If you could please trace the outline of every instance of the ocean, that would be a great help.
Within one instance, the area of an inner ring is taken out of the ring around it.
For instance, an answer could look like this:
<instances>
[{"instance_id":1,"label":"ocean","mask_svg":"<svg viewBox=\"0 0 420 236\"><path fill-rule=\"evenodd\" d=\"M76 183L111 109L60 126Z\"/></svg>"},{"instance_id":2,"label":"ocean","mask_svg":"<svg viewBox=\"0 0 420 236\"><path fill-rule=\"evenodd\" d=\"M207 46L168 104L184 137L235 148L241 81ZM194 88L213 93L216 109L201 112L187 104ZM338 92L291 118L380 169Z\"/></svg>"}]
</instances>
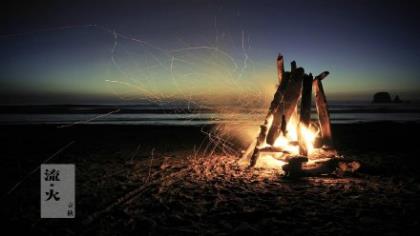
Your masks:
<instances>
[{"instance_id":1,"label":"ocean","mask_svg":"<svg viewBox=\"0 0 420 236\"><path fill-rule=\"evenodd\" d=\"M204 125L224 123L235 124L239 124L243 123L256 125L262 123L267 110L261 108L257 109L233 111L229 109L191 108L191 106L177 104L175 105L159 105L142 104L138 105L52 105L30 106L26 105L22 106L1 106L0 115L0 125L50 124L60 125L83 124L126 125ZM420 122L420 103L382 104L373 104L369 102L336 102L332 101L329 106L331 121L333 123L348 123L371 122L385 121L406 122ZM316 111L313 107L312 118L316 119Z\"/></svg>"}]
</instances>

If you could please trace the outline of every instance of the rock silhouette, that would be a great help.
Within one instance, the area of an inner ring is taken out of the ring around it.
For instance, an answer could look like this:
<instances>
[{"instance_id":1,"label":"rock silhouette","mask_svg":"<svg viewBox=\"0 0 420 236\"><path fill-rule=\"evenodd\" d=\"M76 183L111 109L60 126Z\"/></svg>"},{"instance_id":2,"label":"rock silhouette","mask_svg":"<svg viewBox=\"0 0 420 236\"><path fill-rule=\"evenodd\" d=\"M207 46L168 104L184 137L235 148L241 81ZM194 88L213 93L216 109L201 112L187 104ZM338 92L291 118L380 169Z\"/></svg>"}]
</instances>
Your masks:
<instances>
[{"instance_id":1,"label":"rock silhouette","mask_svg":"<svg viewBox=\"0 0 420 236\"><path fill-rule=\"evenodd\" d=\"M377 92L379 93L375 93L373 97L373 101L371 102L376 103L390 103L392 102L391 95L387 92Z\"/></svg>"},{"instance_id":2,"label":"rock silhouette","mask_svg":"<svg viewBox=\"0 0 420 236\"><path fill-rule=\"evenodd\" d=\"M395 103L402 103L402 100L398 97L400 96L396 95L393 101Z\"/></svg>"}]
</instances>

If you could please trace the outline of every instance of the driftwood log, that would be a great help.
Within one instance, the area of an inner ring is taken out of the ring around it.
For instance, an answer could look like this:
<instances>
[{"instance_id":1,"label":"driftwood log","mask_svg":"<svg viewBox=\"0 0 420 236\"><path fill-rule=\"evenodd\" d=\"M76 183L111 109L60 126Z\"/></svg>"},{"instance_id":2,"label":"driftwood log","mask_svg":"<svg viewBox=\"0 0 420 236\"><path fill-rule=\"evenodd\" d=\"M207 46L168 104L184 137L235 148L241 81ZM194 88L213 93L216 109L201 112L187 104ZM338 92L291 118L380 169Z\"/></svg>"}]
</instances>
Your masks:
<instances>
[{"instance_id":1,"label":"driftwood log","mask_svg":"<svg viewBox=\"0 0 420 236\"><path fill-rule=\"evenodd\" d=\"M336 157L329 159L325 161L321 161L310 165L306 165L304 157L294 157L289 160L288 164L283 166L283 171L285 171L285 176L290 177L304 177L317 176L329 174L333 173L340 176L347 174L351 174L355 172L359 169L361 165L358 161L340 157Z\"/></svg>"},{"instance_id":2,"label":"driftwood log","mask_svg":"<svg viewBox=\"0 0 420 236\"><path fill-rule=\"evenodd\" d=\"M280 103L276 110L273 111L273 119L272 124L268 132L267 137L267 144L273 145L276 139L281 133L281 131L285 131L287 124L293 112L294 112L301 94L302 83L304 76L304 68L296 68L290 74L285 72L288 82L286 85L285 91L281 91L283 96L280 96ZM292 61L292 65L297 63L293 62Z\"/></svg>"},{"instance_id":3,"label":"driftwood log","mask_svg":"<svg viewBox=\"0 0 420 236\"><path fill-rule=\"evenodd\" d=\"M259 147L263 144L266 139L267 135L268 124L268 120L275 112L279 110L280 105L281 97L286 89L287 84L289 76L285 77L284 66L284 61L283 57L280 53L277 58L277 68L278 80L279 84L269 108L268 114L267 114L263 125L260 126L260 132L257 138L256 146L255 146L251 156L250 167L253 167L256 163L259 153Z\"/></svg>"},{"instance_id":4,"label":"driftwood log","mask_svg":"<svg viewBox=\"0 0 420 236\"><path fill-rule=\"evenodd\" d=\"M328 106L322 83L322 80L330 74L327 70L314 78L313 84L313 88L315 96L316 107L318 115L322 139L322 142L325 147L329 149L333 149L334 148L331 129L330 124L330 118L328 110Z\"/></svg>"},{"instance_id":5,"label":"driftwood log","mask_svg":"<svg viewBox=\"0 0 420 236\"><path fill-rule=\"evenodd\" d=\"M280 54L277 59L277 67L279 82L279 84L275 94L269 110L269 114L267 115L267 119L272 115L272 123L270 128L267 134L267 143L273 145L274 141L274 137L278 137L278 129L279 131L281 126L282 120L282 114L279 112L283 110L282 109L284 100L284 95L288 88L290 80L290 73L284 73L284 63L283 58Z\"/></svg>"},{"instance_id":6,"label":"driftwood log","mask_svg":"<svg viewBox=\"0 0 420 236\"><path fill-rule=\"evenodd\" d=\"M311 106L312 90L312 86L313 78L312 74L308 74L310 75L305 75L303 80L302 95L301 99L300 118L298 134L299 142L299 151L300 155L307 156L308 152L302 132L302 130L300 126L304 126L305 128L309 128L311 119Z\"/></svg>"}]
</instances>

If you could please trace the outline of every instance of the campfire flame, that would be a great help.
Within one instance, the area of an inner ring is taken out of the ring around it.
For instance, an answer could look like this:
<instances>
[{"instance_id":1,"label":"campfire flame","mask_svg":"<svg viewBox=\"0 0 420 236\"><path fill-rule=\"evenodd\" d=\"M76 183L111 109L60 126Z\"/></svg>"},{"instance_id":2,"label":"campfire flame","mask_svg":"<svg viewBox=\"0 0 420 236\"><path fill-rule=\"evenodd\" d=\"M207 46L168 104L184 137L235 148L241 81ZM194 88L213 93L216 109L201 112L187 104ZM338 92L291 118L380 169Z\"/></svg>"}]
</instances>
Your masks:
<instances>
[{"instance_id":1,"label":"campfire flame","mask_svg":"<svg viewBox=\"0 0 420 236\"><path fill-rule=\"evenodd\" d=\"M316 138L320 132L318 128L313 126L307 127L302 124L300 124L298 116L295 112L288 122L286 129L286 134L282 134L278 136L274 143L273 147L277 148L283 151L274 153L272 152L268 153L262 152L255 167L261 168L282 170L282 168L287 162L281 159L286 155L295 156L299 155L299 147L298 143L299 135L303 138L304 144L308 152L308 158L311 163L311 156L315 151L314 145ZM270 115L267 120L268 122L267 127L271 127L273 119L273 115ZM271 147L266 141L258 148Z\"/></svg>"},{"instance_id":2,"label":"campfire flame","mask_svg":"<svg viewBox=\"0 0 420 236\"><path fill-rule=\"evenodd\" d=\"M298 155L299 153L298 139L299 133L303 137L304 143L308 151L308 156L313 152L315 140L320 131L314 127L307 127L299 123L297 115L295 113L290 119L287 125L286 130L286 135L282 134L276 139L273 146L280 149L289 154L294 155ZM268 127L271 127L273 119L272 114L268 119ZM259 148L269 147L270 145L265 142Z\"/></svg>"},{"instance_id":3,"label":"campfire flame","mask_svg":"<svg viewBox=\"0 0 420 236\"><path fill-rule=\"evenodd\" d=\"M314 146L315 140L319 132L319 130L317 131L310 127L306 127L302 125L300 125L300 131L304 141L309 154L310 155L314 149Z\"/></svg>"}]
</instances>

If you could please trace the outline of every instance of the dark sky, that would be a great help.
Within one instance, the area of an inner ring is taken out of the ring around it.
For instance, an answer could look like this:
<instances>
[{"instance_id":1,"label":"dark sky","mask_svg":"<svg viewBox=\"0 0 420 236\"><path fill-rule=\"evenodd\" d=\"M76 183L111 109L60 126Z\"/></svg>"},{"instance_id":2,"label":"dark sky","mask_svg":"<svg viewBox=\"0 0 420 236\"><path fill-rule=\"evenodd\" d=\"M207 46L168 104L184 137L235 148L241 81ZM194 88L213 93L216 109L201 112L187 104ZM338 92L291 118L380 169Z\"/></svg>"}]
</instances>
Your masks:
<instances>
[{"instance_id":1,"label":"dark sky","mask_svg":"<svg viewBox=\"0 0 420 236\"><path fill-rule=\"evenodd\" d=\"M308 71L316 74L328 69L332 74L325 82L327 93L333 100L369 100L374 92L383 90L414 100L420 99L420 79L417 70L420 66L419 23L419 4L406 1L324 1L116 1L112 3L101 1L82 2L70 1L14 1L2 7L0 71L0 103L101 103L149 100L158 101L179 99L225 101L237 96L264 99L271 96L276 82L274 61L279 51L285 56L287 64L294 59Z\"/></svg>"}]
</instances>

